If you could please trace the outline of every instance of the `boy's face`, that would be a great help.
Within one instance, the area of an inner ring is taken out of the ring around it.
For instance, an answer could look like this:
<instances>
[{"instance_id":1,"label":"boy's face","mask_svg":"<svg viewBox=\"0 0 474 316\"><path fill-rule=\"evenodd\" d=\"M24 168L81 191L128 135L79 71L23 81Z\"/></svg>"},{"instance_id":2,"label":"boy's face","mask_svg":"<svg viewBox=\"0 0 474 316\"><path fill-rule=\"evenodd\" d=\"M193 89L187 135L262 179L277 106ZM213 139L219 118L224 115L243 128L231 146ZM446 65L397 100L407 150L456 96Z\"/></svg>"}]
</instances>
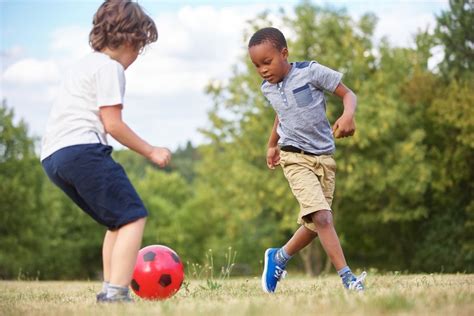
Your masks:
<instances>
[{"instance_id":1,"label":"boy's face","mask_svg":"<svg viewBox=\"0 0 474 316\"><path fill-rule=\"evenodd\" d=\"M289 70L288 57L288 50L286 47L279 51L270 41L265 41L260 44L249 47L249 55L259 74L262 78L273 84L281 82Z\"/></svg>"}]
</instances>

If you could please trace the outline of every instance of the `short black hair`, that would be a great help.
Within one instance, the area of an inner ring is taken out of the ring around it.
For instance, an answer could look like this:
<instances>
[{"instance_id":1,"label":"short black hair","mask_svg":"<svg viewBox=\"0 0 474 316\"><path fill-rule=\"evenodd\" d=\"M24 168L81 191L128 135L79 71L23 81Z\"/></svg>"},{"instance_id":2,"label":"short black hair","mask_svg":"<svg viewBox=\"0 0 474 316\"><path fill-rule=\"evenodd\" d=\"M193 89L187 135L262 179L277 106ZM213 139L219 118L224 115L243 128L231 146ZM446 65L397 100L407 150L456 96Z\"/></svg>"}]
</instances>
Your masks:
<instances>
[{"instance_id":1,"label":"short black hair","mask_svg":"<svg viewBox=\"0 0 474 316\"><path fill-rule=\"evenodd\" d=\"M285 38L282 32L276 28L272 27L267 27L261 29L254 33L250 39L248 44L248 48L258 45L266 41L270 42L276 49L281 50L284 48L287 48L287 43Z\"/></svg>"}]
</instances>

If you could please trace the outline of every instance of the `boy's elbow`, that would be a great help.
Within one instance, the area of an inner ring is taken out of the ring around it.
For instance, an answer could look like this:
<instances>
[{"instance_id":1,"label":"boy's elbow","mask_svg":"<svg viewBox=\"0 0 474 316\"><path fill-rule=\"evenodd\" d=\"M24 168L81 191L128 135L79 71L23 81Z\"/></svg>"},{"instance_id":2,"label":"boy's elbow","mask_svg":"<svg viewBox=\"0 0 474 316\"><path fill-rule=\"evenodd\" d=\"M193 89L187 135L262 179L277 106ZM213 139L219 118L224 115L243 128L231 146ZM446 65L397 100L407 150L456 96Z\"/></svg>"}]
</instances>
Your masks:
<instances>
[{"instance_id":1,"label":"boy's elbow","mask_svg":"<svg viewBox=\"0 0 474 316\"><path fill-rule=\"evenodd\" d=\"M349 97L355 101L357 101L357 95L350 89L348 89L345 95L344 96L344 97L348 96Z\"/></svg>"},{"instance_id":2,"label":"boy's elbow","mask_svg":"<svg viewBox=\"0 0 474 316\"><path fill-rule=\"evenodd\" d=\"M109 134L114 135L117 131L121 129L123 124L121 115L122 105L118 105L116 106L104 106L100 108L100 118L104 127L105 131Z\"/></svg>"},{"instance_id":3,"label":"boy's elbow","mask_svg":"<svg viewBox=\"0 0 474 316\"><path fill-rule=\"evenodd\" d=\"M114 135L120 130L121 126L122 123L120 122L115 121L113 122L104 123L104 128L106 132L107 133L113 136Z\"/></svg>"}]
</instances>

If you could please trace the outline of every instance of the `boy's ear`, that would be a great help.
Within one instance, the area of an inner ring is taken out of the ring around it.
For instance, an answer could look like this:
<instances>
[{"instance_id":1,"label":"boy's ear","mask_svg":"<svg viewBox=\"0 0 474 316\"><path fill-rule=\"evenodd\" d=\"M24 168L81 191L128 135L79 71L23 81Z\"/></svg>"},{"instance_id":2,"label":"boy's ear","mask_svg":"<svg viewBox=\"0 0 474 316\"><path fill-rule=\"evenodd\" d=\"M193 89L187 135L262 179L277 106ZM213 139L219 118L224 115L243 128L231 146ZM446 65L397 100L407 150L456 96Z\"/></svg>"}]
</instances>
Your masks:
<instances>
[{"instance_id":1,"label":"boy's ear","mask_svg":"<svg viewBox=\"0 0 474 316\"><path fill-rule=\"evenodd\" d=\"M288 48L284 47L281 52L283 58L287 59L289 57L289 53Z\"/></svg>"}]
</instances>

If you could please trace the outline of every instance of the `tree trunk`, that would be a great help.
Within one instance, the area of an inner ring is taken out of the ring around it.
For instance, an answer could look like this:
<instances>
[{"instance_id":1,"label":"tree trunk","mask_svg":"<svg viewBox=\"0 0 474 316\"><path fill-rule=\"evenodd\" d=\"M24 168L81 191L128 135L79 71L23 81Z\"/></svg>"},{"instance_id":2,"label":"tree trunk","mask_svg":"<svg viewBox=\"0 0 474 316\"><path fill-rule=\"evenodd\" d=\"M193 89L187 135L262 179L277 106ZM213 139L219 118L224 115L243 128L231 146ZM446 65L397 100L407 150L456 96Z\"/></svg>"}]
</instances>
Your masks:
<instances>
[{"instance_id":1,"label":"tree trunk","mask_svg":"<svg viewBox=\"0 0 474 316\"><path fill-rule=\"evenodd\" d=\"M323 264L322 259L322 252L319 243L313 242L312 243L300 251L300 255L302 259L306 275L311 276L315 276L321 274Z\"/></svg>"}]
</instances>

